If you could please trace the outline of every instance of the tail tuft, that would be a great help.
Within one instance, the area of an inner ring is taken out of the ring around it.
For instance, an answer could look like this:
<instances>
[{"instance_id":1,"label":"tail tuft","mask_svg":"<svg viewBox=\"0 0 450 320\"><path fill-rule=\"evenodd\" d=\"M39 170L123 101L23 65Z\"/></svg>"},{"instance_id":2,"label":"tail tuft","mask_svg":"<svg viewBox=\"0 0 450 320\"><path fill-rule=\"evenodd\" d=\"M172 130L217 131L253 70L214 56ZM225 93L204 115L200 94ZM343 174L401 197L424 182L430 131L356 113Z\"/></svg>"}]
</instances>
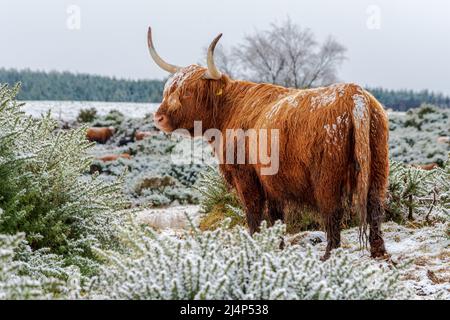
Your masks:
<instances>
[{"instance_id":1,"label":"tail tuft","mask_svg":"<svg viewBox=\"0 0 450 320\"><path fill-rule=\"evenodd\" d=\"M367 201L369 188L370 166L370 108L370 101L365 94L358 94L353 97L354 104L352 116L353 134L353 162L352 166L354 169L353 185L351 199L351 203L352 211L359 216L360 222L360 245L367 247L368 238L367 233Z\"/></svg>"}]
</instances>

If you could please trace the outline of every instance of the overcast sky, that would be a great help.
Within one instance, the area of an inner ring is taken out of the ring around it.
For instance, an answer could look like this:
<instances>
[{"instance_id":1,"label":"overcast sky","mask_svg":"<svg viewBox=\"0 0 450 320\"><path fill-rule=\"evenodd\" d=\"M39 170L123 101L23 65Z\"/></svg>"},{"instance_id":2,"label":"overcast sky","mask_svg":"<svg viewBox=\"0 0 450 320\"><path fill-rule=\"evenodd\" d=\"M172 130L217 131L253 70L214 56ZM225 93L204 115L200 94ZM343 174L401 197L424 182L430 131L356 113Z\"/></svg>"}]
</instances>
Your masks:
<instances>
[{"instance_id":1,"label":"overcast sky","mask_svg":"<svg viewBox=\"0 0 450 320\"><path fill-rule=\"evenodd\" d=\"M220 32L225 33L221 41L225 46L239 43L243 37L257 29L267 28L271 22L283 20L289 15L294 22L312 29L320 40L330 34L348 48L348 59L340 70L340 77L343 81L354 82L365 85L393 88L429 89L450 94L450 0L281 0L269 1L229 0L225 1L207 0L121 0L0 0L0 67L81 72L129 78L162 78L166 76L149 58L146 43L146 33L148 24L153 27L155 45L163 58L173 64L186 65L200 61L203 49ZM80 29L77 29L77 8L80 12Z\"/></svg>"}]
</instances>

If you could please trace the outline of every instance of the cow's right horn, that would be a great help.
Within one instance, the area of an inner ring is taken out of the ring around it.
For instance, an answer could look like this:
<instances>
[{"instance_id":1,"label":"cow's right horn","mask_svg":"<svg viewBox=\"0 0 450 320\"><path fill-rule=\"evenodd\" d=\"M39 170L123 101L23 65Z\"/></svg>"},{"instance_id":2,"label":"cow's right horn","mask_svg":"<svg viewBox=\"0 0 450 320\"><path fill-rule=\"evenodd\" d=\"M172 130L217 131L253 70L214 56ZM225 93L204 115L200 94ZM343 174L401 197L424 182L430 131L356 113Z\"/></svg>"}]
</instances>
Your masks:
<instances>
[{"instance_id":1,"label":"cow's right horn","mask_svg":"<svg viewBox=\"0 0 450 320\"><path fill-rule=\"evenodd\" d=\"M221 78L222 74L218 69L215 64L214 59L214 51L216 46L218 42L222 36L222 34L219 34L212 42L209 47L208 49L207 58L207 65L208 69L205 74L204 77L206 79L217 80Z\"/></svg>"},{"instance_id":2,"label":"cow's right horn","mask_svg":"<svg viewBox=\"0 0 450 320\"><path fill-rule=\"evenodd\" d=\"M149 27L148 30L148 38L147 36L149 52L151 56L157 65L164 70L172 74L177 72L177 71L182 68L168 63L166 62L159 56L154 47L152 39L152 34L151 27Z\"/></svg>"}]
</instances>

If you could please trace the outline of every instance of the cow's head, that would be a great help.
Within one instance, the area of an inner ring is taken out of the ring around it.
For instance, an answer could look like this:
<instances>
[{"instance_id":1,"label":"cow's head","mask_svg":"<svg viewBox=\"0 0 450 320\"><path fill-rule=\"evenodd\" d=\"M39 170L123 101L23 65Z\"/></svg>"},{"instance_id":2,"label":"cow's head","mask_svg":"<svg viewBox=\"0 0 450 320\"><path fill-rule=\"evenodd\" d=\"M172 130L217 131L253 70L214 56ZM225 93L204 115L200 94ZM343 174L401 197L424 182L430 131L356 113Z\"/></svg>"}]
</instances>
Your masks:
<instances>
[{"instance_id":1,"label":"cow's head","mask_svg":"<svg viewBox=\"0 0 450 320\"><path fill-rule=\"evenodd\" d=\"M155 125L164 132L171 132L177 129L185 129L189 131L192 136L194 133L194 121L202 121L202 130L207 129L212 126L217 113L217 105L219 102L222 94L222 90L228 78L219 71L215 65L213 56L216 45L222 35L218 35L213 41L209 47L207 57L207 68L196 65L192 65L185 67L181 67L170 64L164 61L157 53L153 45L151 28L148 29L148 45L151 56L158 66L171 74L164 88L163 96L163 100L154 117Z\"/></svg>"}]
</instances>

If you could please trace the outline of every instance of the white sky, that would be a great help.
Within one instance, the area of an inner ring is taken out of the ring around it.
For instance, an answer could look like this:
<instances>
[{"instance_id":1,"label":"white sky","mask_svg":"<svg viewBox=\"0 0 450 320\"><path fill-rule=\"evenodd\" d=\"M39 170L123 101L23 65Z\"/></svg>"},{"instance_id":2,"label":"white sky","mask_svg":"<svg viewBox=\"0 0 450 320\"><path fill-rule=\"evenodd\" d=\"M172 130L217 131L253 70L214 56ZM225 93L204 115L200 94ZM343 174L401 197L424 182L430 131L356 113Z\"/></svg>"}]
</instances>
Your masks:
<instances>
[{"instance_id":1,"label":"white sky","mask_svg":"<svg viewBox=\"0 0 450 320\"><path fill-rule=\"evenodd\" d=\"M341 80L366 85L393 88L429 89L450 94L450 0L284 0L261 0L257 1L241 0L177 0L0 0L0 67L24 68L93 73L128 78L161 78L167 75L149 59L146 44L147 25L153 26L155 45L163 58L174 64L185 65L198 62L202 57L202 51L218 33L224 32L223 45L233 45L239 42L245 34L268 27L271 22L283 20L289 15L294 22L312 29L321 40L331 33L348 48L347 59L340 72ZM79 6L81 15L81 30L70 30L67 26L69 4ZM381 29L372 30L367 27L369 5L375 5L380 9Z\"/></svg>"}]
</instances>

